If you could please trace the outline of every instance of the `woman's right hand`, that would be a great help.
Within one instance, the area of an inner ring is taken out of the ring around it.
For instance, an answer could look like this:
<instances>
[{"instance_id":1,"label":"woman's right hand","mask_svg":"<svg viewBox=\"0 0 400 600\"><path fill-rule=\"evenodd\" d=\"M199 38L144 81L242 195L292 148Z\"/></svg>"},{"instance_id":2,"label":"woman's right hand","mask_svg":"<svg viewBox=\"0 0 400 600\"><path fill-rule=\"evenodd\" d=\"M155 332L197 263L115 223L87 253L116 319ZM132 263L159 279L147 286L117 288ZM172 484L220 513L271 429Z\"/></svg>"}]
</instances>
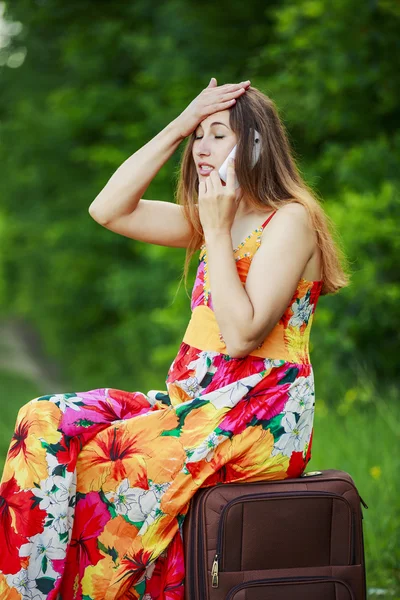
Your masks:
<instances>
[{"instance_id":1,"label":"woman's right hand","mask_svg":"<svg viewBox=\"0 0 400 600\"><path fill-rule=\"evenodd\" d=\"M236 84L226 84L221 86L217 86L217 82L215 78L211 78L209 85L199 94L175 120L175 122L179 127L180 133L184 138L190 135L197 127L202 120L213 113L228 109L235 104L236 98L242 95L250 85L250 80Z\"/></svg>"}]
</instances>

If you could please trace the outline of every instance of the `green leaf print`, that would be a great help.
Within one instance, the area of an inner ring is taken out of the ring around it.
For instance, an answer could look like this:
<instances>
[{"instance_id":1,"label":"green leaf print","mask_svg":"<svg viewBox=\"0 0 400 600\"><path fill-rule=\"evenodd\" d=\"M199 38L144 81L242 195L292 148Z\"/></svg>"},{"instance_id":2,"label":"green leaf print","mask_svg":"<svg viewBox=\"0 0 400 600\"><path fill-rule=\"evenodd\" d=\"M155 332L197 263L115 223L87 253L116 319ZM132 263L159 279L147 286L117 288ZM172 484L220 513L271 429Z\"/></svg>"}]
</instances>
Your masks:
<instances>
[{"instance_id":1,"label":"green leaf print","mask_svg":"<svg viewBox=\"0 0 400 600\"><path fill-rule=\"evenodd\" d=\"M118 553L114 547L106 547L102 542L98 541L98 548L103 552L111 557L115 565L118 557Z\"/></svg>"},{"instance_id":2,"label":"green leaf print","mask_svg":"<svg viewBox=\"0 0 400 600\"><path fill-rule=\"evenodd\" d=\"M270 430L275 440L279 439L285 431L281 425L281 421L285 413L281 413L270 419L263 420L253 419L250 425L254 426L260 423L265 430Z\"/></svg>"},{"instance_id":3,"label":"green leaf print","mask_svg":"<svg viewBox=\"0 0 400 600\"><path fill-rule=\"evenodd\" d=\"M202 386L200 387L206 388L211 382L213 377L213 373L209 372L208 371L202 380L200 385Z\"/></svg>"},{"instance_id":4,"label":"green leaf print","mask_svg":"<svg viewBox=\"0 0 400 600\"><path fill-rule=\"evenodd\" d=\"M216 427L215 430L216 435L224 435L228 437L232 437L233 436L233 432L228 430L221 429L220 427Z\"/></svg>"},{"instance_id":5,"label":"green leaf print","mask_svg":"<svg viewBox=\"0 0 400 600\"><path fill-rule=\"evenodd\" d=\"M67 532L58 534L59 536L60 541L63 542L67 542L68 540L68 530Z\"/></svg>"},{"instance_id":6,"label":"green leaf print","mask_svg":"<svg viewBox=\"0 0 400 600\"><path fill-rule=\"evenodd\" d=\"M49 444L41 440L41 444L43 448L47 450L47 452L54 456L56 456L59 451L65 450L65 447L59 442L58 442L54 444Z\"/></svg>"},{"instance_id":7,"label":"green leaf print","mask_svg":"<svg viewBox=\"0 0 400 600\"><path fill-rule=\"evenodd\" d=\"M53 469L52 474L54 476L58 476L65 477L66 473L66 469L67 465L60 464L62 465L58 465Z\"/></svg>"},{"instance_id":8,"label":"green leaf print","mask_svg":"<svg viewBox=\"0 0 400 600\"><path fill-rule=\"evenodd\" d=\"M126 515L122 515L123 519L128 523L133 525L137 528L140 529L142 526L144 522L144 521L137 522L133 521Z\"/></svg>"},{"instance_id":9,"label":"green leaf print","mask_svg":"<svg viewBox=\"0 0 400 600\"><path fill-rule=\"evenodd\" d=\"M209 400L204 400L200 398L195 398L189 405L185 406L176 406L176 413L179 419L179 423L177 427L170 430L166 430L161 433L161 436L169 436L180 437L182 427L186 418L191 411L199 408L204 405L208 404Z\"/></svg>"},{"instance_id":10,"label":"green leaf print","mask_svg":"<svg viewBox=\"0 0 400 600\"><path fill-rule=\"evenodd\" d=\"M99 496L102 502L106 505L109 512L112 518L116 518L119 514L116 512L114 504L110 502L107 498L105 494L101 489L99 492Z\"/></svg>"},{"instance_id":11,"label":"green leaf print","mask_svg":"<svg viewBox=\"0 0 400 600\"><path fill-rule=\"evenodd\" d=\"M186 514L178 514L176 518L177 518L178 526L180 527L182 526L186 516Z\"/></svg>"},{"instance_id":12,"label":"green leaf print","mask_svg":"<svg viewBox=\"0 0 400 600\"><path fill-rule=\"evenodd\" d=\"M171 405L171 402L169 394L160 392L159 392L155 394L155 398L157 401L161 401L161 403L166 405L169 406Z\"/></svg>"},{"instance_id":13,"label":"green leaf print","mask_svg":"<svg viewBox=\"0 0 400 600\"><path fill-rule=\"evenodd\" d=\"M82 418L84 419L80 419L74 422L74 425L81 427L87 428L95 424L95 422Z\"/></svg>"},{"instance_id":14,"label":"green leaf print","mask_svg":"<svg viewBox=\"0 0 400 600\"><path fill-rule=\"evenodd\" d=\"M137 597L142 598L145 592L146 584L146 579L143 580L143 581L135 586L134 587L135 591L137 591L139 595L139 596Z\"/></svg>"},{"instance_id":15,"label":"green leaf print","mask_svg":"<svg viewBox=\"0 0 400 600\"><path fill-rule=\"evenodd\" d=\"M46 595L50 593L54 587L55 579L54 579L47 577L36 578L36 585L38 589L42 594Z\"/></svg>"},{"instance_id":16,"label":"green leaf print","mask_svg":"<svg viewBox=\"0 0 400 600\"><path fill-rule=\"evenodd\" d=\"M38 506L42 500L42 498L39 498L33 495L32 497L31 495L32 503L31 508L32 510Z\"/></svg>"},{"instance_id":17,"label":"green leaf print","mask_svg":"<svg viewBox=\"0 0 400 600\"><path fill-rule=\"evenodd\" d=\"M46 555L44 555L41 562L41 565L43 573L46 573L48 565L48 560Z\"/></svg>"},{"instance_id":18,"label":"green leaf print","mask_svg":"<svg viewBox=\"0 0 400 600\"><path fill-rule=\"evenodd\" d=\"M284 378L279 381L277 385L282 385L287 383L291 383L295 381L298 375L299 371L300 370L296 367L290 367L285 374Z\"/></svg>"}]
</instances>

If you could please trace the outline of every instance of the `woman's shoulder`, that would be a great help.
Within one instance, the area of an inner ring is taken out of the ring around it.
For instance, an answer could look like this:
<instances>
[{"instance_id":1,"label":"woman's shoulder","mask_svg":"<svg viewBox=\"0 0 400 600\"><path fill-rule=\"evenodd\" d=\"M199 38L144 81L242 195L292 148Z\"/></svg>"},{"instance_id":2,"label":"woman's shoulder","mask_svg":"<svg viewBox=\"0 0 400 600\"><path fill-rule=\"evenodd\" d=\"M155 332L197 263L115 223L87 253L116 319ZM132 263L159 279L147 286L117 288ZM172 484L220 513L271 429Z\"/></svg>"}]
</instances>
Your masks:
<instances>
[{"instance_id":1,"label":"woman's shoulder","mask_svg":"<svg viewBox=\"0 0 400 600\"><path fill-rule=\"evenodd\" d=\"M276 213L280 215L285 215L285 218L294 218L299 219L306 223L309 222L309 213L306 207L300 202L294 199L290 199L278 207Z\"/></svg>"},{"instance_id":2,"label":"woman's shoulder","mask_svg":"<svg viewBox=\"0 0 400 600\"><path fill-rule=\"evenodd\" d=\"M295 200L290 200L280 206L273 212L275 213L273 217L270 221L270 226L277 230L280 229L284 234L287 229L296 230L302 229L308 233L315 233L314 228L310 214L306 207L301 203Z\"/></svg>"}]
</instances>

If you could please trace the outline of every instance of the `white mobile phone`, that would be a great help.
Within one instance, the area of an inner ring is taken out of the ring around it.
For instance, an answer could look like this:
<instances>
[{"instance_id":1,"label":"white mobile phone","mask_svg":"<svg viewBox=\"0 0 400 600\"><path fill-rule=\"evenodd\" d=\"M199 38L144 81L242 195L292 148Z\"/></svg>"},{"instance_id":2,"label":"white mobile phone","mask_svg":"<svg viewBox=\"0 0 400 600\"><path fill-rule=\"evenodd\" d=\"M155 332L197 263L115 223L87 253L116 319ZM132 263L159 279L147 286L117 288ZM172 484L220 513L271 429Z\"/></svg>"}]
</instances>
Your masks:
<instances>
[{"instance_id":1,"label":"white mobile phone","mask_svg":"<svg viewBox=\"0 0 400 600\"><path fill-rule=\"evenodd\" d=\"M261 141L260 134L254 129L254 140L252 160L252 167L254 167L259 157L260 153ZM226 183L227 179L228 162L230 158L235 158L237 145L236 144L229 154L224 162L219 169L219 175L222 180ZM235 188L237 189L240 185L235 174Z\"/></svg>"}]
</instances>

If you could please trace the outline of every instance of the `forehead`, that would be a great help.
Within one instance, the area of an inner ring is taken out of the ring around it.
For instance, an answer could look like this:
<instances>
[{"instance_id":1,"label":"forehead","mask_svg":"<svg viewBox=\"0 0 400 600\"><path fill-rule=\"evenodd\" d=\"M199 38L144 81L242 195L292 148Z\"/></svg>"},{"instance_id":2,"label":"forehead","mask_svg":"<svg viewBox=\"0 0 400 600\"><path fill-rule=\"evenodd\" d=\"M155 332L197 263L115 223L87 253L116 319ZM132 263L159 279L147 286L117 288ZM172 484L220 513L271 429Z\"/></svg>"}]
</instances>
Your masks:
<instances>
[{"instance_id":1,"label":"forehead","mask_svg":"<svg viewBox=\"0 0 400 600\"><path fill-rule=\"evenodd\" d=\"M204 119L199 123L198 127L209 128L213 123L217 122L222 123L228 127L229 127L229 110L222 111L216 112Z\"/></svg>"}]
</instances>

